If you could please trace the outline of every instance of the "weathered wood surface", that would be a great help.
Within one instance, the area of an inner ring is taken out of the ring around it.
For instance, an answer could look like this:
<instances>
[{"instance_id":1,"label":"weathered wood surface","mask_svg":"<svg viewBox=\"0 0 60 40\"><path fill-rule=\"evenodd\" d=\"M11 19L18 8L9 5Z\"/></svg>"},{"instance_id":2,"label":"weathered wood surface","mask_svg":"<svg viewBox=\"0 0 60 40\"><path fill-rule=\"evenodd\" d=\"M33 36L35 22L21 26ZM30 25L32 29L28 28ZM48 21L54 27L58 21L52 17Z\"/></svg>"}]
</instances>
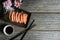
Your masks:
<instances>
[{"instance_id":1,"label":"weathered wood surface","mask_svg":"<svg viewBox=\"0 0 60 40\"><path fill-rule=\"evenodd\" d=\"M26 35L24 39L25 40L60 40L60 0L22 0L24 1L22 7L23 9L28 11L32 12L32 18L36 19L35 20L34 24L35 24L37 25L33 27ZM8 37L0 32L0 40L8 40L15 35L21 31L22 29L18 27L14 27L15 31L14 30L14 35L10 37ZM20 38L20 36L15 39L13 40L19 40ZM59 12L59 13L58 14L58 12ZM1 22L1 21L0 20L0 22Z\"/></svg>"},{"instance_id":2,"label":"weathered wood surface","mask_svg":"<svg viewBox=\"0 0 60 40\"><path fill-rule=\"evenodd\" d=\"M26 35L24 39L25 40L60 40L60 14L59 13L55 13L55 14L51 12L52 13L48 12L32 12L32 16L31 17L35 19L34 25L35 24L37 25L33 27L32 25L33 28L26 34ZM10 37L5 36L4 34L0 33L0 39L4 40L8 40L15 35L21 31L21 30L23 30L18 27L14 27L15 31L14 30L14 35ZM19 40L20 38L20 36L15 39L13 40ZM35 13L35 14L34 15L34 13Z\"/></svg>"},{"instance_id":3,"label":"weathered wood surface","mask_svg":"<svg viewBox=\"0 0 60 40\"><path fill-rule=\"evenodd\" d=\"M48 12L37 12L39 13L35 12L35 15L33 12L32 17L33 18L35 19L35 23L33 23L37 25L32 29L32 30L28 32L24 39L25 40L60 40L60 14L59 13L55 13L51 12L52 13Z\"/></svg>"},{"instance_id":4,"label":"weathered wood surface","mask_svg":"<svg viewBox=\"0 0 60 40\"><path fill-rule=\"evenodd\" d=\"M50 15L50 12L36 12L34 13L36 14L32 13L32 18L36 19L35 20L34 24L36 24L36 26L32 29L37 30L60 30L60 14L58 12L57 14L55 13L54 15L53 11ZM45 14L44 15L44 13L45 13Z\"/></svg>"},{"instance_id":5,"label":"weathered wood surface","mask_svg":"<svg viewBox=\"0 0 60 40\"><path fill-rule=\"evenodd\" d=\"M60 0L23 0L24 2L22 6L22 8L28 11L33 12L60 12Z\"/></svg>"},{"instance_id":6,"label":"weathered wood surface","mask_svg":"<svg viewBox=\"0 0 60 40\"><path fill-rule=\"evenodd\" d=\"M25 37L24 40L60 40L60 32L56 31L29 31Z\"/></svg>"}]
</instances>

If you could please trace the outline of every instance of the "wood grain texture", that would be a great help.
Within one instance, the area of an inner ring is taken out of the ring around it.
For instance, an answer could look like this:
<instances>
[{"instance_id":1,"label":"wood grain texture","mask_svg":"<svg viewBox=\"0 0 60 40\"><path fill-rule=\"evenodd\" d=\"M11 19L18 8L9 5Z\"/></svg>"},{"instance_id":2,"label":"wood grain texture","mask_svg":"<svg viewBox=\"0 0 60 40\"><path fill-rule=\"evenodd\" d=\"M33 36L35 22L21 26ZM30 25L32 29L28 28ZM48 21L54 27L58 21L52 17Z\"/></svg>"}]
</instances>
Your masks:
<instances>
[{"instance_id":1,"label":"wood grain texture","mask_svg":"<svg viewBox=\"0 0 60 40\"><path fill-rule=\"evenodd\" d=\"M24 0L22 7L24 9L31 12L60 12L60 0Z\"/></svg>"},{"instance_id":2,"label":"wood grain texture","mask_svg":"<svg viewBox=\"0 0 60 40\"><path fill-rule=\"evenodd\" d=\"M50 12L35 12L35 13L34 15L34 11L32 14L32 18L36 19L35 20L34 24L36 24L36 26L32 29L37 30L60 30L60 14L58 14L54 13L56 14L52 13L50 15ZM44 15L44 13L45 13L45 14Z\"/></svg>"},{"instance_id":3,"label":"wood grain texture","mask_svg":"<svg viewBox=\"0 0 60 40\"><path fill-rule=\"evenodd\" d=\"M29 31L25 37L24 40L60 40L60 32L54 31L56 32L52 31L54 32L47 31L43 32L45 31Z\"/></svg>"},{"instance_id":4,"label":"wood grain texture","mask_svg":"<svg viewBox=\"0 0 60 40\"><path fill-rule=\"evenodd\" d=\"M35 19L35 21L34 24L31 26L33 27L28 33L26 35L24 39L25 40L60 40L60 13L58 12L59 13L55 12L32 12L32 14L31 18ZM14 35L9 37L8 37L2 33L0 33L0 39L4 40L8 40L15 35L21 31L22 29L19 27L14 27L15 31L14 30ZM19 40L21 36L20 36L15 39L13 40ZM35 26L34 27L32 26L35 24L37 25ZM1 24L1 20L0 22ZM4 23L3 21L2 23Z\"/></svg>"},{"instance_id":5,"label":"wood grain texture","mask_svg":"<svg viewBox=\"0 0 60 40\"><path fill-rule=\"evenodd\" d=\"M23 9L27 11L32 12L32 14L31 18L35 19L34 25L35 24L37 25L33 27L32 25L33 28L32 28L26 35L24 39L25 40L60 40L60 0L24 0L22 7ZM3 40L8 40L12 37L18 33L22 30L20 27L14 27L15 31L14 30L14 35L9 37L8 37L2 33L0 31L0 39ZM20 36L15 39L13 40L19 40L21 36ZM5 22L0 21L0 24Z\"/></svg>"}]
</instances>

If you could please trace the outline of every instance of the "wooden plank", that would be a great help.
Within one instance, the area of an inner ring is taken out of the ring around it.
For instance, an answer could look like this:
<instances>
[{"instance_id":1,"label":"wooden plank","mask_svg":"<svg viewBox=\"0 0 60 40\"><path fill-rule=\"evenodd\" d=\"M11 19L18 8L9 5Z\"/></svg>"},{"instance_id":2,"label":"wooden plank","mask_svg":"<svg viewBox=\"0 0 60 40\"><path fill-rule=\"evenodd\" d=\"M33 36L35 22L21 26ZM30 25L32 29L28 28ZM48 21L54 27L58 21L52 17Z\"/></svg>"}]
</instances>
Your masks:
<instances>
[{"instance_id":1,"label":"wooden plank","mask_svg":"<svg viewBox=\"0 0 60 40\"><path fill-rule=\"evenodd\" d=\"M24 40L59 40L60 38L60 32L58 31L29 31L24 38ZM8 37L3 35L3 34L0 33L1 34L0 37L1 40L9 40L9 38ZM20 36L15 39L13 40L19 40L20 38Z\"/></svg>"},{"instance_id":2,"label":"wooden plank","mask_svg":"<svg viewBox=\"0 0 60 40\"><path fill-rule=\"evenodd\" d=\"M24 38L24 40L59 40L60 38L60 32L58 31L29 31ZM1 32L0 35L0 39L5 40L9 40L11 37L4 36ZM15 40L19 40L20 38L20 36L14 39Z\"/></svg>"},{"instance_id":3,"label":"wooden plank","mask_svg":"<svg viewBox=\"0 0 60 40\"><path fill-rule=\"evenodd\" d=\"M59 40L60 38L60 32L56 31L51 31L53 32L49 31L29 31L26 35L24 39L25 40ZM19 37L14 40L16 40L20 39L20 37Z\"/></svg>"},{"instance_id":4,"label":"wooden plank","mask_svg":"<svg viewBox=\"0 0 60 40\"><path fill-rule=\"evenodd\" d=\"M36 24L36 26L31 30L60 30L60 14L54 13L56 14L52 13L54 14L51 13L50 15L50 12L33 12L32 14L32 18L36 19L35 20L34 24ZM44 15L44 13L45 13L45 14Z\"/></svg>"},{"instance_id":5,"label":"wooden plank","mask_svg":"<svg viewBox=\"0 0 60 40\"><path fill-rule=\"evenodd\" d=\"M24 0L24 2L22 6L22 8L28 11L33 12L60 12L60 0L29 0L31 1L27 0Z\"/></svg>"},{"instance_id":6,"label":"wooden plank","mask_svg":"<svg viewBox=\"0 0 60 40\"><path fill-rule=\"evenodd\" d=\"M26 35L24 39L25 40L59 40L60 38L60 32L58 31L29 31ZM5 40L9 40L11 38L7 38L9 37L3 35L3 34L0 33L0 39ZM13 40L19 40L20 38L20 36L15 39Z\"/></svg>"}]
</instances>

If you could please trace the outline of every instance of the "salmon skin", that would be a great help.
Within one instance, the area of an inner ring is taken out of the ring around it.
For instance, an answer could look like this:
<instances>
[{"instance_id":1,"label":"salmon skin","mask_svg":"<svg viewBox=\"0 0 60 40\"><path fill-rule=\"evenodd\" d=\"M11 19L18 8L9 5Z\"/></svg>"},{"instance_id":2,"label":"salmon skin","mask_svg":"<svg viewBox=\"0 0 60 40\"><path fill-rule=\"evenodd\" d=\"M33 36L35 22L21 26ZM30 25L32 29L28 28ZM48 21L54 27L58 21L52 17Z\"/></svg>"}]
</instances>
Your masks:
<instances>
[{"instance_id":1,"label":"salmon skin","mask_svg":"<svg viewBox=\"0 0 60 40\"><path fill-rule=\"evenodd\" d=\"M22 9L18 9L14 10L13 11L11 10L6 13L6 15L5 13L2 19L3 20L6 22L8 22L12 24L17 26L24 27L26 28L28 24L31 14L31 13L26 11Z\"/></svg>"}]
</instances>

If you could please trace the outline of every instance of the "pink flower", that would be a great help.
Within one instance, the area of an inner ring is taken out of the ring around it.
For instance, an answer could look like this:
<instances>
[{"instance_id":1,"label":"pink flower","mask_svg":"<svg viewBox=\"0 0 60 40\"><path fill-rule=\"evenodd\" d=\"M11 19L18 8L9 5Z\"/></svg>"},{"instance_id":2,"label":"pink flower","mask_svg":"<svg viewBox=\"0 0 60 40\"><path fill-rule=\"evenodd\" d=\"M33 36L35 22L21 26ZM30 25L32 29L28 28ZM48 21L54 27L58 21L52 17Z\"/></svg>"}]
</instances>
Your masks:
<instances>
[{"instance_id":1,"label":"pink flower","mask_svg":"<svg viewBox=\"0 0 60 40\"><path fill-rule=\"evenodd\" d=\"M8 0L3 3L4 7L8 9L9 8L13 5L12 4L10 0Z\"/></svg>"},{"instance_id":2,"label":"pink flower","mask_svg":"<svg viewBox=\"0 0 60 40\"><path fill-rule=\"evenodd\" d=\"M16 0L14 2L14 6L17 7L21 6L20 5L20 3Z\"/></svg>"}]
</instances>

